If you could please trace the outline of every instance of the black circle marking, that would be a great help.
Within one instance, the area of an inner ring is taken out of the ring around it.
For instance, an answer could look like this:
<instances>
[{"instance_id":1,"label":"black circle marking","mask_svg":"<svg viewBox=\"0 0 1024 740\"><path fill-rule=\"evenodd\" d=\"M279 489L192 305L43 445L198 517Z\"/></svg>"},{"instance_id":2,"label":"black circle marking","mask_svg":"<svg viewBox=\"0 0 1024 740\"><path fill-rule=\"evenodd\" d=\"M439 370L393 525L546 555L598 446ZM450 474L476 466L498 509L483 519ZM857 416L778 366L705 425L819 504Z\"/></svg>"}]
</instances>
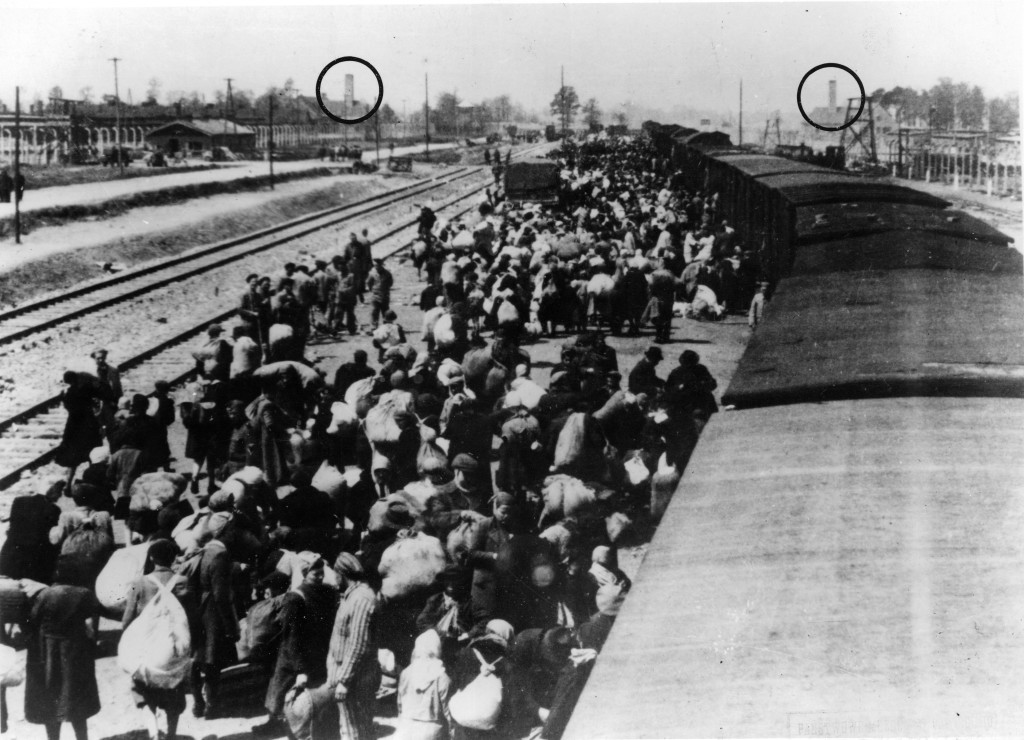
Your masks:
<instances>
[{"instance_id":1,"label":"black circle marking","mask_svg":"<svg viewBox=\"0 0 1024 740\"><path fill-rule=\"evenodd\" d=\"M865 107L866 93L863 83L857 74L847 66L837 63L826 63L815 66L804 75L799 84L797 94L797 102L799 110L804 120L817 129L831 132L840 131L854 124L861 116ZM855 79L860 90L861 96L859 109L853 119L837 127L830 127L822 126L811 120L803 108L801 100L803 86L810 75L824 68L836 68L845 71Z\"/></svg>"},{"instance_id":2,"label":"black circle marking","mask_svg":"<svg viewBox=\"0 0 1024 740\"><path fill-rule=\"evenodd\" d=\"M331 61L321 72L316 82L316 99L321 110L331 119L342 124L357 124L370 118L379 108L383 99L383 84L381 76L374 66L364 59L353 56L344 56ZM371 71L376 79L378 87L378 94L375 104L372 109L362 116L354 119L344 119L332 113L325 105L321 93L321 83L328 71L337 65L344 62L355 62L363 65Z\"/></svg>"}]
</instances>

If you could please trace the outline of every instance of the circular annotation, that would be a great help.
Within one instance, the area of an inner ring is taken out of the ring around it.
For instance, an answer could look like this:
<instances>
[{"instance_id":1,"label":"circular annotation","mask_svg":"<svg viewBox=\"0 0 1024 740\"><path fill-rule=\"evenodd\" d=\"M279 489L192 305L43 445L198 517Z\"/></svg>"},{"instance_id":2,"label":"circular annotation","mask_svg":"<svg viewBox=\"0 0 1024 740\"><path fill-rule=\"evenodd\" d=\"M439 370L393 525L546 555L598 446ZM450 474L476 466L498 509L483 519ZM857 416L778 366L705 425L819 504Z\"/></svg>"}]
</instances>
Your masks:
<instances>
[{"instance_id":1,"label":"circular annotation","mask_svg":"<svg viewBox=\"0 0 1024 740\"><path fill-rule=\"evenodd\" d=\"M383 84L381 76L374 66L364 59L353 56L344 56L334 60L324 67L320 73L316 83L316 97L318 105L325 114L334 121L344 124L357 124L370 118L379 108L383 99ZM376 79L378 91L375 103L371 109L360 117L349 119L342 118L331 112L324 103L321 92L321 84L327 73L335 66L345 62L352 62L361 64L370 70Z\"/></svg>"},{"instance_id":2,"label":"circular annotation","mask_svg":"<svg viewBox=\"0 0 1024 740\"><path fill-rule=\"evenodd\" d=\"M857 74L847 66L837 63L824 63L814 67L807 72L800 81L797 92L797 105L804 120L817 129L830 132L840 131L853 125L861 116L865 107L866 93L863 83ZM837 127L822 126L811 119L805 111L802 105L802 89L809 76L818 71L826 68L836 68L846 72L856 80L860 91L860 103L857 113L852 119Z\"/></svg>"}]
</instances>

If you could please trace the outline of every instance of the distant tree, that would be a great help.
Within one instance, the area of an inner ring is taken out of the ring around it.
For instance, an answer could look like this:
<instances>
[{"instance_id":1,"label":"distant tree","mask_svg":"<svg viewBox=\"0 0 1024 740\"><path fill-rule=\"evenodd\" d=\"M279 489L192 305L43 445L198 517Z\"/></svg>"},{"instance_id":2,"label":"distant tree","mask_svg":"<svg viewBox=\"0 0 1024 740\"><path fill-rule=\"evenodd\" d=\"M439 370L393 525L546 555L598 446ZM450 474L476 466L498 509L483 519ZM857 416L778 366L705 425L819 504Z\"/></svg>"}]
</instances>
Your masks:
<instances>
[{"instance_id":1,"label":"distant tree","mask_svg":"<svg viewBox=\"0 0 1024 740\"><path fill-rule=\"evenodd\" d=\"M382 125L388 125L397 123L399 119L394 111L389 104L383 103L376 114L379 118Z\"/></svg>"},{"instance_id":2,"label":"distant tree","mask_svg":"<svg viewBox=\"0 0 1024 740\"><path fill-rule=\"evenodd\" d=\"M146 95L146 101L152 104L156 104L159 98L159 94L162 86L161 82L158 78L154 77L149 80Z\"/></svg>"},{"instance_id":3,"label":"distant tree","mask_svg":"<svg viewBox=\"0 0 1024 740\"><path fill-rule=\"evenodd\" d=\"M589 129L597 129L601 126L602 113L595 98L589 98L582 107L583 120Z\"/></svg>"},{"instance_id":4,"label":"distant tree","mask_svg":"<svg viewBox=\"0 0 1024 740\"><path fill-rule=\"evenodd\" d=\"M239 91L233 91L233 96L234 106L236 111L250 111L253 107L253 101L255 97L251 90Z\"/></svg>"},{"instance_id":5,"label":"distant tree","mask_svg":"<svg viewBox=\"0 0 1024 740\"><path fill-rule=\"evenodd\" d=\"M84 103L91 104L93 101L93 91L91 86L85 86L79 90L79 97Z\"/></svg>"},{"instance_id":6,"label":"distant tree","mask_svg":"<svg viewBox=\"0 0 1024 740\"><path fill-rule=\"evenodd\" d=\"M575 89L571 86L563 86L556 93L550 105L550 110L551 114L558 117L560 125L567 128L571 126L580 107L579 99Z\"/></svg>"},{"instance_id":7,"label":"distant tree","mask_svg":"<svg viewBox=\"0 0 1024 740\"><path fill-rule=\"evenodd\" d=\"M959 125L964 128L980 130L984 125L987 104L982 89L975 85L966 90L962 99L958 101L958 109Z\"/></svg>"},{"instance_id":8,"label":"distant tree","mask_svg":"<svg viewBox=\"0 0 1024 740\"><path fill-rule=\"evenodd\" d=\"M64 97L62 88L59 86L55 86L50 89L47 97L51 99L56 98L62 98Z\"/></svg>"},{"instance_id":9,"label":"distant tree","mask_svg":"<svg viewBox=\"0 0 1024 740\"><path fill-rule=\"evenodd\" d=\"M995 98L990 101L989 119L991 132L1004 133L1020 130L1020 118L1019 97L1016 93L1003 98Z\"/></svg>"},{"instance_id":10,"label":"distant tree","mask_svg":"<svg viewBox=\"0 0 1024 740\"><path fill-rule=\"evenodd\" d=\"M455 133L456 129L456 121L458 106L462 101L453 93L443 92L438 97L436 105L431 111L431 120L439 133Z\"/></svg>"},{"instance_id":11,"label":"distant tree","mask_svg":"<svg viewBox=\"0 0 1024 740\"><path fill-rule=\"evenodd\" d=\"M513 103L508 95L501 95L483 102L483 107L489 112L489 120L496 121L509 121L513 111Z\"/></svg>"},{"instance_id":12,"label":"distant tree","mask_svg":"<svg viewBox=\"0 0 1024 740\"><path fill-rule=\"evenodd\" d=\"M289 98L293 98L298 92L294 82L293 78L288 78L285 82L282 91L285 97Z\"/></svg>"},{"instance_id":13,"label":"distant tree","mask_svg":"<svg viewBox=\"0 0 1024 740\"><path fill-rule=\"evenodd\" d=\"M616 111L612 117L616 125L623 126L628 126L628 116L622 111Z\"/></svg>"}]
</instances>

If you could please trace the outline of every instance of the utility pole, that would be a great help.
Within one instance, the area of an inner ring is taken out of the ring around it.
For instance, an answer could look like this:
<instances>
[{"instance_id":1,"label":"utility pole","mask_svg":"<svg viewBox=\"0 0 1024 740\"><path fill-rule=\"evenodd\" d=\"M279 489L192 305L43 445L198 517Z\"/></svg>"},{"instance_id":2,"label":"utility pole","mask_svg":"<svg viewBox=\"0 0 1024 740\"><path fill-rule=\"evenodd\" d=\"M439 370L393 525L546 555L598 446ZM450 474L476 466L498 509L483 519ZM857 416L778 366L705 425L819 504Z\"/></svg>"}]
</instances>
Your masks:
<instances>
[{"instance_id":1,"label":"utility pole","mask_svg":"<svg viewBox=\"0 0 1024 740\"><path fill-rule=\"evenodd\" d=\"M740 78L739 95L739 110L738 133L738 146L742 146L743 140L743 85L742 78Z\"/></svg>"},{"instance_id":2,"label":"utility pole","mask_svg":"<svg viewBox=\"0 0 1024 740\"><path fill-rule=\"evenodd\" d=\"M403 131L403 140L408 139L408 121L406 104L407 100L403 98L403 113L402 117Z\"/></svg>"},{"instance_id":3,"label":"utility pole","mask_svg":"<svg viewBox=\"0 0 1024 740\"><path fill-rule=\"evenodd\" d=\"M274 93L271 92L268 99L269 103L269 128L268 155L270 179L270 189L274 190L273 167L274 146L273 129L273 119Z\"/></svg>"},{"instance_id":4,"label":"utility pole","mask_svg":"<svg viewBox=\"0 0 1024 740\"><path fill-rule=\"evenodd\" d=\"M426 138L425 155L426 161L429 161L430 154L429 149L430 138L429 129L429 99L428 76L425 71L425 134Z\"/></svg>"},{"instance_id":5,"label":"utility pole","mask_svg":"<svg viewBox=\"0 0 1024 740\"><path fill-rule=\"evenodd\" d=\"M227 85L228 107L229 114L233 124L233 132L237 137L237 123L235 120L235 112L233 102L233 97L231 84L234 78L226 78Z\"/></svg>"},{"instance_id":6,"label":"utility pole","mask_svg":"<svg viewBox=\"0 0 1024 740\"><path fill-rule=\"evenodd\" d=\"M380 163L380 123L379 108L373 117L375 125L376 160L379 169ZM366 109L369 109L368 104Z\"/></svg>"},{"instance_id":7,"label":"utility pole","mask_svg":"<svg viewBox=\"0 0 1024 740\"><path fill-rule=\"evenodd\" d=\"M954 175L953 186L954 190L958 190L960 185L959 180L959 154L958 147L957 124L957 101L954 96L953 107L953 138L954 144L953 148L954 164Z\"/></svg>"},{"instance_id":8,"label":"utility pole","mask_svg":"<svg viewBox=\"0 0 1024 740\"><path fill-rule=\"evenodd\" d=\"M115 57L110 59L114 65L115 84L116 124L116 146L117 148L116 155L120 173L123 177L124 171L123 160L121 146L120 100L119 95L118 70L117 65L120 58Z\"/></svg>"},{"instance_id":9,"label":"utility pole","mask_svg":"<svg viewBox=\"0 0 1024 740\"><path fill-rule=\"evenodd\" d=\"M21 136L20 125L20 87L16 87L15 112L15 138L14 161L14 191L15 211L14 215L15 243L20 245L20 205L19 200L20 160L20 140Z\"/></svg>"}]
</instances>

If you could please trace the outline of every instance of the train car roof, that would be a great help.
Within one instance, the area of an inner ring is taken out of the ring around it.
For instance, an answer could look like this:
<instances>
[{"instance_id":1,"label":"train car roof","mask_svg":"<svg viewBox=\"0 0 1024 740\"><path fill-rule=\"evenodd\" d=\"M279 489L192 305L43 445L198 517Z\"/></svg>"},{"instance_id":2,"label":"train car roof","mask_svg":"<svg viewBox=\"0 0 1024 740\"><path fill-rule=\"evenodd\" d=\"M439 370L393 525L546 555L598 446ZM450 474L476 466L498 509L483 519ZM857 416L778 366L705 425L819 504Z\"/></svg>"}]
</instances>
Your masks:
<instances>
[{"instance_id":1,"label":"train car roof","mask_svg":"<svg viewBox=\"0 0 1024 740\"><path fill-rule=\"evenodd\" d=\"M722 402L744 407L883 396L955 395L1024 397L1024 293L1020 268L996 272L909 267L905 269L867 269L792 276L781 280L770 304L768 318L754 333ZM990 247L989 252L1002 252L1011 260L1013 250Z\"/></svg>"},{"instance_id":2,"label":"train car roof","mask_svg":"<svg viewBox=\"0 0 1024 740\"><path fill-rule=\"evenodd\" d=\"M804 172L792 174L767 175L759 178L759 182L775 191L793 206L809 205L819 203L852 202L866 202L870 201L912 203L939 208L949 207L949 202L930 194L870 178L858 177L822 168L820 172Z\"/></svg>"},{"instance_id":3,"label":"train car roof","mask_svg":"<svg viewBox=\"0 0 1024 740\"><path fill-rule=\"evenodd\" d=\"M751 177L756 178L772 175L805 173L832 174L851 178L851 175L811 164L774 156L759 154L746 154L738 156L732 156L728 158L728 165Z\"/></svg>"},{"instance_id":4,"label":"train car roof","mask_svg":"<svg viewBox=\"0 0 1024 740\"><path fill-rule=\"evenodd\" d=\"M719 413L707 426L578 703L564 738L820 737L1024 735L1024 641L1021 637L1021 594L1024 590L1024 507L1024 399L899 398Z\"/></svg>"},{"instance_id":5,"label":"train car roof","mask_svg":"<svg viewBox=\"0 0 1024 740\"><path fill-rule=\"evenodd\" d=\"M698 131L681 137L673 137L689 146L711 147L732 146L731 137L727 134L717 131L712 132L708 131Z\"/></svg>"},{"instance_id":6,"label":"train car roof","mask_svg":"<svg viewBox=\"0 0 1024 740\"><path fill-rule=\"evenodd\" d=\"M806 205L796 209L796 243L801 244L849 237L856 234L903 230L953 235L959 238L999 245L1006 245L1012 242L1012 238L986 223L964 212L950 209L938 209L917 203L892 203L875 201L868 203L827 203Z\"/></svg>"}]
</instances>

